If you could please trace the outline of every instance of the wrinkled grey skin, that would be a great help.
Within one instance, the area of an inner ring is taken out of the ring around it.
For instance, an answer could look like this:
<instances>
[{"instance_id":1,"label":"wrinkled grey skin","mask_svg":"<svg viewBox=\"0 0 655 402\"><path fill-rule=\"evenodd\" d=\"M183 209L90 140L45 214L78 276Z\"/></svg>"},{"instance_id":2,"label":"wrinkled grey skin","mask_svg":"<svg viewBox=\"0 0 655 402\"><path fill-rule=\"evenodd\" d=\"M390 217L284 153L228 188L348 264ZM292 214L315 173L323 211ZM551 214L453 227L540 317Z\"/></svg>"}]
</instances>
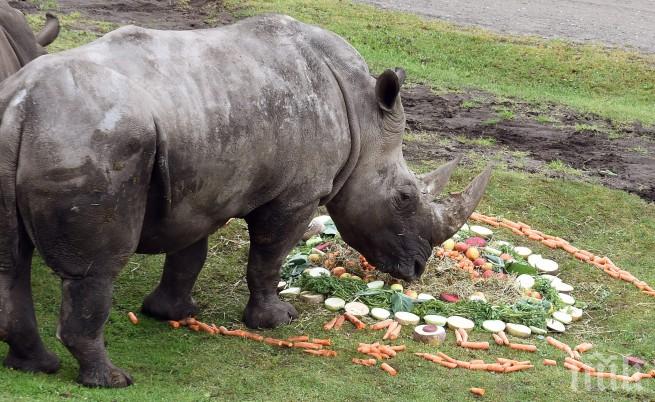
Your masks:
<instances>
[{"instance_id":1,"label":"wrinkled grey skin","mask_svg":"<svg viewBox=\"0 0 655 402\"><path fill-rule=\"evenodd\" d=\"M20 11L13 8L4 0L0 0L0 82L17 71L22 67L34 59L46 53L44 47L53 42L59 33L59 23L57 18L50 13L46 14L47 19L45 26L42 31L35 36L31 30L24 16Z\"/></svg>"},{"instance_id":2,"label":"wrinkled grey skin","mask_svg":"<svg viewBox=\"0 0 655 402\"><path fill-rule=\"evenodd\" d=\"M488 169L463 193L433 204L455 165L451 163L419 179L409 172L401 155L401 141L405 119L398 93L404 77L402 70L388 71L373 79L360 55L337 35L283 16L261 16L213 30L167 32L125 26L84 47L39 58L3 83L0 93L0 337L11 346L4 365L25 370L51 372L59 367L58 359L44 347L38 335L29 285L31 255L35 246L49 266L61 277L63 296L58 336L80 363L79 381L85 385L119 387L131 384L130 376L110 362L104 345L103 328L110 310L112 281L133 253L167 253L160 285L144 300L142 312L161 319L179 319L198 311L190 293L207 255L207 237L232 217L246 218L251 242L247 273L250 296L242 318L249 327L272 327L289 322L297 314L293 306L280 300L276 293L282 260L299 240L318 205L326 205L343 237L381 270L409 280L421 274L433 246L451 236L474 209L490 176Z\"/></svg>"}]
</instances>

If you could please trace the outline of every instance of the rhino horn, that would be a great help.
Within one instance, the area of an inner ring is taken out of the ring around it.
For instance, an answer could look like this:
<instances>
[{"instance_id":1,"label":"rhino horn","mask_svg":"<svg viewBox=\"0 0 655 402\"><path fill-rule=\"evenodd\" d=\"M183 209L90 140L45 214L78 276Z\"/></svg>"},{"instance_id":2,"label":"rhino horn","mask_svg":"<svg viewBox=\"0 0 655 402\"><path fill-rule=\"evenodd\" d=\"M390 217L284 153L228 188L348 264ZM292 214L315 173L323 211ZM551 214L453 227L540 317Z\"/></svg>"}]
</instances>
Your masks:
<instances>
[{"instance_id":1,"label":"rhino horn","mask_svg":"<svg viewBox=\"0 0 655 402\"><path fill-rule=\"evenodd\" d=\"M453 160L424 175L418 176L424 185L423 191L434 197L435 197L442 192L449 180L454 170L461 160L463 155L459 155Z\"/></svg>"},{"instance_id":2,"label":"rhino horn","mask_svg":"<svg viewBox=\"0 0 655 402\"><path fill-rule=\"evenodd\" d=\"M47 13L46 16L47 19L44 27L36 36L37 43L43 47L47 46L51 43L56 39L58 35L60 30L60 26L58 18L54 15L50 13Z\"/></svg>"},{"instance_id":3,"label":"rhino horn","mask_svg":"<svg viewBox=\"0 0 655 402\"><path fill-rule=\"evenodd\" d=\"M465 190L459 193L452 193L445 199L432 203L432 207L434 219L433 238L433 245L440 244L457 232L475 210L483 195L492 173L492 166L489 166L469 184Z\"/></svg>"}]
</instances>

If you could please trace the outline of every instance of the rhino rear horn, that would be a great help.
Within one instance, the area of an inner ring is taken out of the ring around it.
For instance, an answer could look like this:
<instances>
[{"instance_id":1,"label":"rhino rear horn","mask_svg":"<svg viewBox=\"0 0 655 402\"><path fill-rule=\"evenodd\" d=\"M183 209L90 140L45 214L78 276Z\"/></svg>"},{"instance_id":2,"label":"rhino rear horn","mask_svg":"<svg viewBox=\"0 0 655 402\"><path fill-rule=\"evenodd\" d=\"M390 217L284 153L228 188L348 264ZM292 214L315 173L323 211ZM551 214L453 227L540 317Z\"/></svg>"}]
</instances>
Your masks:
<instances>
[{"instance_id":1,"label":"rhino rear horn","mask_svg":"<svg viewBox=\"0 0 655 402\"><path fill-rule=\"evenodd\" d=\"M446 198L437 202L433 202L432 206L435 220L434 224L433 241L433 245L440 244L458 231L474 211L484 194L487 185L491 177L492 170L492 166L489 166L471 182L464 191L452 194Z\"/></svg>"},{"instance_id":2,"label":"rhino rear horn","mask_svg":"<svg viewBox=\"0 0 655 402\"><path fill-rule=\"evenodd\" d=\"M46 17L47 19L44 27L36 36L36 40L38 44L44 47L49 45L56 39L58 35L60 30L60 26L58 18L54 15L50 13L46 13Z\"/></svg>"},{"instance_id":3,"label":"rhino rear horn","mask_svg":"<svg viewBox=\"0 0 655 402\"><path fill-rule=\"evenodd\" d=\"M424 185L423 191L432 196L435 197L442 192L456 167L462 159L462 155L460 155L451 161L426 174L419 176L419 178Z\"/></svg>"}]
</instances>

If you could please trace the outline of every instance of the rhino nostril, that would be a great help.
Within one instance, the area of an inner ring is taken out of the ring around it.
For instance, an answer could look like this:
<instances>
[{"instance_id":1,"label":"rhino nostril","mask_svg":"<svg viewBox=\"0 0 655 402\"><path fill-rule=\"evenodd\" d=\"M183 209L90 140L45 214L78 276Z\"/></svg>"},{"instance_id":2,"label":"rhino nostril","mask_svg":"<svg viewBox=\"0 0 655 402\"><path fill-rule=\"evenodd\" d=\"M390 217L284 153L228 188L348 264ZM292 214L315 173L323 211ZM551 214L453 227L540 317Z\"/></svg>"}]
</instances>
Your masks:
<instances>
[{"instance_id":1,"label":"rhino nostril","mask_svg":"<svg viewBox=\"0 0 655 402\"><path fill-rule=\"evenodd\" d=\"M422 274L424 270L425 266L418 260L415 260L414 263L414 274L415 278L419 278Z\"/></svg>"}]
</instances>

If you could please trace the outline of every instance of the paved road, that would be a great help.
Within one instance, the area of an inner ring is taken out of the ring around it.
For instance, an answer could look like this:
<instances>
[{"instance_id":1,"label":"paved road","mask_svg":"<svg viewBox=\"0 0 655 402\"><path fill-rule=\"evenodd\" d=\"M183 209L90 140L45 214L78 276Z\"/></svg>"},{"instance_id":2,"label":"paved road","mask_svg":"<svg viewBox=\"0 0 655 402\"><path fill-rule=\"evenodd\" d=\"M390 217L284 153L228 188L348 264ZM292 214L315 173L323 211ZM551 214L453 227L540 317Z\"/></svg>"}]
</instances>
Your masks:
<instances>
[{"instance_id":1,"label":"paved road","mask_svg":"<svg viewBox=\"0 0 655 402\"><path fill-rule=\"evenodd\" d=\"M531 34L549 38L562 38L583 42L598 42L609 45L635 48L643 52L655 53L655 0L421 0L355 0L381 7L407 11L446 20L457 24L474 25L506 33L521 34Z\"/></svg>"}]
</instances>

